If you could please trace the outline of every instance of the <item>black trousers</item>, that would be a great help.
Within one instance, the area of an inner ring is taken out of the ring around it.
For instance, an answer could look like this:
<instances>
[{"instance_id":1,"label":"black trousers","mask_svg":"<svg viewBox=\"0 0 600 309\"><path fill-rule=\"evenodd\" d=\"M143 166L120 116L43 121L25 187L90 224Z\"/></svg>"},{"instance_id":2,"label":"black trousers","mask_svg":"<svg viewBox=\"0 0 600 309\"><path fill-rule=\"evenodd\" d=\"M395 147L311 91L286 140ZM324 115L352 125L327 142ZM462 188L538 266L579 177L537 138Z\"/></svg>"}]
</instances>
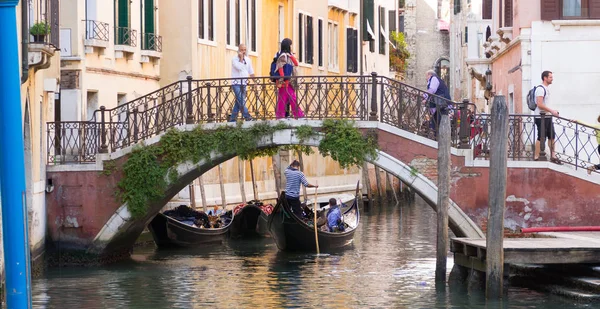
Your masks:
<instances>
[{"instance_id":1,"label":"black trousers","mask_svg":"<svg viewBox=\"0 0 600 309\"><path fill-rule=\"evenodd\" d=\"M304 217L301 203L300 198L298 198L290 197L286 195L286 199L288 204L292 210L293 213L300 218L302 218Z\"/></svg>"}]
</instances>

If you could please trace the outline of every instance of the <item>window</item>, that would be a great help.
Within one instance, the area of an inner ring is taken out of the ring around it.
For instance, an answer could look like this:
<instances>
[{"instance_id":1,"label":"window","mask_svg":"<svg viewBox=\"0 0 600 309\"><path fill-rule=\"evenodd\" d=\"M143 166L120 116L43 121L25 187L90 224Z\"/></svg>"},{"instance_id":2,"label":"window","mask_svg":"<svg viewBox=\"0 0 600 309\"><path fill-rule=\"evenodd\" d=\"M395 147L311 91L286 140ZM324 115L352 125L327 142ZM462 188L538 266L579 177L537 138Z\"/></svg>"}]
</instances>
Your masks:
<instances>
[{"instance_id":1,"label":"window","mask_svg":"<svg viewBox=\"0 0 600 309\"><path fill-rule=\"evenodd\" d=\"M347 72L352 73L357 73L358 71L358 30L353 28L347 28Z\"/></svg>"},{"instance_id":2,"label":"window","mask_svg":"<svg viewBox=\"0 0 600 309\"><path fill-rule=\"evenodd\" d=\"M385 8L380 6L379 9L379 22L380 26L379 45L379 54L385 55L387 42L385 27L386 23L386 10Z\"/></svg>"},{"instance_id":3,"label":"window","mask_svg":"<svg viewBox=\"0 0 600 309\"><path fill-rule=\"evenodd\" d=\"M397 11L395 10L390 10L389 13L389 31L390 33L398 31L397 24L396 26L397 18Z\"/></svg>"},{"instance_id":4,"label":"window","mask_svg":"<svg viewBox=\"0 0 600 309\"><path fill-rule=\"evenodd\" d=\"M116 34L115 37L117 45L132 45L133 41L132 33L130 27L130 4L129 0L118 0L115 13L117 21L117 26L115 29Z\"/></svg>"},{"instance_id":5,"label":"window","mask_svg":"<svg viewBox=\"0 0 600 309\"><path fill-rule=\"evenodd\" d=\"M405 31L404 26L404 22L405 18L404 15L400 15L399 18L399 23L398 32L404 33Z\"/></svg>"},{"instance_id":6,"label":"window","mask_svg":"<svg viewBox=\"0 0 600 309\"><path fill-rule=\"evenodd\" d=\"M600 19L600 0L541 0L541 19L544 20L571 19Z\"/></svg>"},{"instance_id":7,"label":"window","mask_svg":"<svg viewBox=\"0 0 600 309\"><path fill-rule=\"evenodd\" d=\"M278 16L278 50L282 49L281 48L281 42L283 41L285 32L284 15L285 17L284 8L284 7L280 5L279 7Z\"/></svg>"},{"instance_id":8,"label":"window","mask_svg":"<svg viewBox=\"0 0 600 309\"><path fill-rule=\"evenodd\" d=\"M513 0L505 0L504 11L504 27L512 27L513 25L513 10L512 8L513 4Z\"/></svg>"},{"instance_id":9,"label":"window","mask_svg":"<svg viewBox=\"0 0 600 309\"><path fill-rule=\"evenodd\" d=\"M214 0L199 0L199 38L205 40L214 41Z\"/></svg>"},{"instance_id":10,"label":"window","mask_svg":"<svg viewBox=\"0 0 600 309\"><path fill-rule=\"evenodd\" d=\"M455 15L460 13L461 11L461 0L454 0L454 13Z\"/></svg>"},{"instance_id":11,"label":"window","mask_svg":"<svg viewBox=\"0 0 600 309\"><path fill-rule=\"evenodd\" d=\"M483 0L482 7L482 18L485 19L489 20L492 19L492 6L493 0Z\"/></svg>"},{"instance_id":12,"label":"window","mask_svg":"<svg viewBox=\"0 0 600 309\"><path fill-rule=\"evenodd\" d=\"M228 45L238 46L241 42L241 13L240 0L226 0L226 34L227 36L226 41Z\"/></svg>"},{"instance_id":13,"label":"window","mask_svg":"<svg viewBox=\"0 0 600 309\"><path fill-rule=\"evenodd\" d=\"M328 22L328 41L329 59L329 63L328 68L334 70L339 70L338 45L338 25L332 22Z\"/></svg>"},{"instance_id":14,"label":"window","mask_svg":"<svg viewBox=\"0 0 600 309\"><path fill-rule=\"evenodd\" d=\"M323 21L324 20L320 19L318 21L318 65L319 67L323 67Z\"/></svg>"},{"instance_id":15,"label":"window","mask_svg":"<svg viewBox=\"0 0 600 309\"><path fill-rule=\"evenodd\" d=\"M312 16L309 16L299 12L299 21L298 26L299 36L299 43L298 47L299 61L309 64L314 64L314 41L313 20Z\"/></svg>"},{"instance_id":16,"label":"window","mask_svg":"<svg viewBox=\"0 0 600 309\"><path fill-rule=\"evenodd\" d=\"M257 50L256 45L257 47L256 34L257 23L256 16L256 0L251 0L250 3L251 6L250 11L250 37L251 35L250 41L250 45L249 49L252 51L256 52Z\"/></svg>"}]
</instances>

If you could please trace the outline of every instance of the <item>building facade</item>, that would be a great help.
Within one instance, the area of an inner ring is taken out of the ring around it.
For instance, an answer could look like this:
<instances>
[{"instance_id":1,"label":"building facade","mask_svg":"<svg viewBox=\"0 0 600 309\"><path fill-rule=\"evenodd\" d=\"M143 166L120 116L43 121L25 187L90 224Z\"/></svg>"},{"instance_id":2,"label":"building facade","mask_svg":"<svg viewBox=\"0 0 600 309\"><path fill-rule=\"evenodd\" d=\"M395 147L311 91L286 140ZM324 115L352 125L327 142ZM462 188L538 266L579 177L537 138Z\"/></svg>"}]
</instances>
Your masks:
<instances>
[{"instance_id":1,"label":"building facade","mask_svg":"<svg viewBox=\"0 0 600 309\"><path fill-rule=\"evenodd\" d=\"M492 9L491 2L486 0L454 0L453 7L453 12L450 29L450 62L452 66L450 78L453 82L449 84L454 100L467 99L477 106L478 112L487 112L488 106L489 93L486 97L486 88L485 73L490 66L491 62L486 56L484 44L491 33L492 19Z\"/></svg>"},{"instance_id":2,"label":"building facade","mask_svg":"<svg viewBox=\"0 0 600 309\"><path fill-rule=\"evenodd\" d=\"M59 0L35 1L20 1L17 7L17 27L19 42L19 60L21 64L21 103L23 118L24 156L25 168L26 202L28 218L29 240L32 266L32 273L36 276L43 267L43 259L45 251L46 215L46 193L47 187L45 153L47 144L46 131L46 121L52 121L54 114L54 104L58 95L60 71L59 16ZM0 228L0 277L3 278L3 248L1 244L2 240ZM1 218L6 221L11 218Z\"/></svg>"},{"instance_id":3,"label":"building facade","mask_svg":"<svg viewBox=\"0 0 600 309\"><path fill-rule=\"evenodd\" d=\"M57 116L63 121L86 121L92 118L95 111L104 105L108 110L151 92L159 88L159 77L163 43L159 25L159 6L157 0L121 0L111 1L89 0L80 1L72 0L61 0L61 7L61 96L59 104L60 111Z\"/></svg>"},{"instance_id":4,"label":"building facade","mask_svg":"<svg viewBox=\"0 0 600 309\"><path fill-rule=\"evenodd\" d=\"M433 69L445 80L447 84L451 84L450 75L450 55L449 51L450 47L449 33L450 13L450 0L404 0L405 5L403 9L404 29L406 41L411 55L409 59L405 79L407 83L421 89L427 88L426 71Z\"/></svg>"},{"instance_id":5,"label":"building facade","mask_svg":"<svg viewBox=\"0 0 600 309\"><path fill-rule=\"evenodd\" d=\"M567 0L528 1L494 0L492 4L492 34L484 46L491 63L493 93L507 96L510 112L530 114L525 101L527 93L532 87L541 83L541 74L545 69L554 72L554 82L550 89L552 97L552 108L557 109L561 117L575 118L594 123L599 113L597 100L590 93L589 89L594 89L596 81L600 79L600 71L596 59L596 52L600 46L600 0L583 1Z\"/></svg>"}]
</instances>

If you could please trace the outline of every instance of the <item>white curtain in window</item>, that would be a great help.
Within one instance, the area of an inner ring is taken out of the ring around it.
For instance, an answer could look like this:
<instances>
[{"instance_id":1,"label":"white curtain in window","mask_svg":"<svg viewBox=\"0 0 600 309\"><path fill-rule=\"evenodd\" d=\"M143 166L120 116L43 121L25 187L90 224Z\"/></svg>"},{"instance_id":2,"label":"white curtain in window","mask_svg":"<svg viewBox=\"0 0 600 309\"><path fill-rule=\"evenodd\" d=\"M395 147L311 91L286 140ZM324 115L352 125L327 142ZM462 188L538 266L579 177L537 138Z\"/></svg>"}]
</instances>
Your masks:
<instances>
[{"instance_id":1,"label":"white curtain in window","mask_svg":"<svg viewBox=\"0 0 600 309\"><path fill-rule=\"evenodd\" d=\"M563 0L563 16L568 17L575 17L580 16L582 15L581 0Z\"/></svg>"}]
</instances>

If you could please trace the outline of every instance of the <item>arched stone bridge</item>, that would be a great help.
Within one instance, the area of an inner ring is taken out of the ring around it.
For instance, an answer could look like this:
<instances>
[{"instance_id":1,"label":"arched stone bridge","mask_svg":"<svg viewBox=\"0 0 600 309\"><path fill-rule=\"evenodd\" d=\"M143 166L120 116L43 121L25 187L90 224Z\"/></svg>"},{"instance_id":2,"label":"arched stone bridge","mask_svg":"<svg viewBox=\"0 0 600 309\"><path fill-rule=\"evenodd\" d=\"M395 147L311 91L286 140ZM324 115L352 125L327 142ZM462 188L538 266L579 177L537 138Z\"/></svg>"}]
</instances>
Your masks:
<instances>
[{"instance_id":1,"label":"arched stone bridge","mask_svg":"<svg viewBox=\"0 0 600 309\"><path fill-rule=\"evenodd\" d=\"M119 204L114 196L121 174L120 169L137 143L155 144L167 129L189 130L197 125L209 128L223 125L235 100L228 80L194 81L190 79L167 86L158 91L112 110L101 109L87 122L48 123L48 177L56 188L47 197L48 235L55 248L76 250L107 257L127 254L144 227L172 197L194 179L218 164L235 156L215 154L211 161L178 166L180 178L169 186L162 199L148 206L148 212L142 219L133 219L124 205ZM373 75L366 77L317 77L303 78L296 81L299 105L306 111L306 120L285 120L291 129L279 131L264 139L259 147L298 144L293 128L306 124L319 128L325 118L353 118L359 128L376 132L380 149L378 158L372 163L393 174L410 186L435 208L437 200L437 144L423 117L430 112L422 104L423 92L392 80ZM528 136L535 133L530 116L511 116L511 134L509 141L507 204L505 226L513 229L530 226L593 225L600 219L599 175L588 176L583 168L596 158L581 159L586 147L572 149L565 147L559 152L566 163L574 163L560 166L552 163L527 161L531 154L527 147ZM450 226L456 235L470 237L482 237L487 219L488 181L487 140L490 124L487 115L472 115L468 111L469 103L454 103L455 113L452 137L452 174ZM274 86L267 78L252 79L247 103L254 118L271 121L277 98ZM573 127L578 138L594 133L586 127ZM107 160L115 162L114 172L107 174L101 173ZM566 122L557 142L570 137ZM302 144L318 146L318 138Z\"/></svg>"}]
</instances>

